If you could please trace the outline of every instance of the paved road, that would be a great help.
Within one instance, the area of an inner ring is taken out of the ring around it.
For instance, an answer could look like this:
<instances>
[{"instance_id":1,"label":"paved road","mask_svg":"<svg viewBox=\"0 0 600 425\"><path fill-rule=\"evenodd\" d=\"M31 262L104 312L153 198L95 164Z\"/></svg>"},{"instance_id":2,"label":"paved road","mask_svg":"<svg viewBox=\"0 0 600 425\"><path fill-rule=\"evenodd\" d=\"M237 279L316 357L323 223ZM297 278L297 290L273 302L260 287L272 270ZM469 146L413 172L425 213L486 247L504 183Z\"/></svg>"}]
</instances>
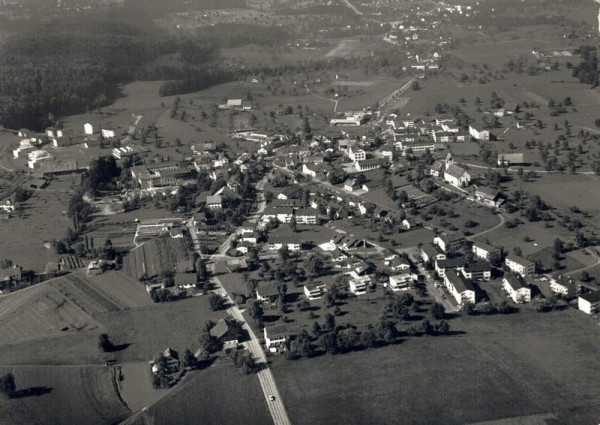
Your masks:
<instances>
[{"instance_id":1,"label":"paved road","mask_svg":"<svg viewBox=\"0 0 600 425\"><path fill-rule=\"evenodd\" d=\"M454 312L458 311L455 305L451 303L447 296L444 292L443 288L439 287L435 287L435 283L430 273L426 271L421 263L418 267L420 273L426 277L425 281L428 293L435 298L436 302L443 305L447 313L448 312Z\"/></svg>"},{"instance_id":2,"label":"paved road","mask_svg":"<svg viewBox=\"0 0 600 425\"><path fill-rule=\"evenodd\" d=\"M405 92L409 88L410 88L415 81L417 77L413 77L406 83L403 86L389 94L380 101L380 118L373 124L378 125L384 120L387 115L387 111L386 108L393 98L398 96Z\"/></svg>"},{"instance_id":3,"label":"paved road","mask_svg":"<svg viewBox=\"0 0 600 425\"><path fill-rule=\"evenodd\" d=\"M566 273L566 275L571 275L587 270L596 266L600 264L600 258L597 254L597 250L595 249L587 249L586 247L585 252L587 252L591 255L596 259L596 262L588 266L582 267L578 269L570 271L571 272Z\"/></svg>"},{"instance_id":4,"label":"paved road","mask_svg":"<svg viewBox=\"0 0 600 425\"><path fill-rule=\"evenodd\" d=\"M498 215L500 219L500 223L497 225L491 228L478 233L471 236L466 239L472 240L475 238L496 230L504 225L505 221L505 220L504 216L500 213L496 214Z\"/></svg>"},{"instance_id":5,"label":"paved road","mask_svg":"<svg viewBox=\"0 0 600 425\"><path fill-rule=\"evenodd\" d=\"M363 15L363 12L362 12L356 8L353 4L351 4L349 0L342 0L343 3L349 8L354 11L356 15Z\"/></svg>"},{"instance_id":6,"label":"paved road","mask_svg":"<svg viewBox=\"0 0 600 425\"><path fill-rule=\"evenodd\" d=\"M223 287L218 277L214 276L210 280L214 288L214 292L227 299L230 306L227 311L233 318L241 322L248 333L250 340L244 343L246 347L257 361L266 367L257 373L262 390L270 413L275 425L291 425L289 418L271 371L267 366L267 360L260 343L260 341L247 322L240 309L236 306L231 297ZM257 211L247 220L256 224L266 206L266 201L262 192L267 180L266 176L257 184L258 196L258 200ZM209 271L214 271L214 260L225 257L225 253L229 250L232 235L238 233L236 231L226 239L219 249L217 254L210 257L212 261L208 265ZM196 231L190 225L190 232L195 246L197 250L199 246ZM274 396L274 400L270 399Z\"/></svg>"}]
</instances>

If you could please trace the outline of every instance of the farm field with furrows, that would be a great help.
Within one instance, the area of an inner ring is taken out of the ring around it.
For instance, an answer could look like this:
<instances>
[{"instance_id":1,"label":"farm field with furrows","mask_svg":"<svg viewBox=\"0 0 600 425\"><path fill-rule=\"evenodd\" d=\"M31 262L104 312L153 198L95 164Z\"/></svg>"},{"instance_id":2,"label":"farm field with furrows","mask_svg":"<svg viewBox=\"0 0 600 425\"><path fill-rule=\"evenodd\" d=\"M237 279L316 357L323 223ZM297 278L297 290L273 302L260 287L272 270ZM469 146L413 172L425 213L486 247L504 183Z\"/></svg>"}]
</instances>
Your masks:
<instances>
[{"instance_id":1,"label":"farm field with furrows","mask_svg":"<svg viewBox=\"0 0 600 425\"><path fill-rule=\"evenodd\" d=\"M101 326L92 318L90 314L80 308L76 303L56 289L48 284L38 286L3 297L0 303L0 345L14 344L32 340L61 336L86 331L98 330Z\"/></svg>"},{"instance_id":2,"label":"farm field with furrows","mask_svg":"<svg viewBox=\"0 0 600 425\"><path fill-rule=\"evenodd\" d=\"M18 366L0 368L2 373L11 372L15 377L17 388L17 397L8 400L0 398L0 415L3 423L25 425L75 424L104 425L108 423L116 423L125 418L130 412L119 396L114 385L113 369L100 366Z\"/></svg>"}]
</instances>

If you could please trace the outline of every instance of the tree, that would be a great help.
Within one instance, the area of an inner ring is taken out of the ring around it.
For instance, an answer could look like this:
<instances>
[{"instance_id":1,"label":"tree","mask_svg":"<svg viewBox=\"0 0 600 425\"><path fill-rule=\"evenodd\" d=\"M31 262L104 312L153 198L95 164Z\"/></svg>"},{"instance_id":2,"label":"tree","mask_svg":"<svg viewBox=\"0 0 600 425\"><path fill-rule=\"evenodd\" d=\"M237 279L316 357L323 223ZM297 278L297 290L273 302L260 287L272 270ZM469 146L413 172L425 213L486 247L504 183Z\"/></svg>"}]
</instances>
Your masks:
<instances>
[{"instance_id":1,"label":"tree","mask_svg":"<svg viewBox=\"0 0 600 425\"><path fill-rule=\"evenodd\" d=\"M325 320L324 329L331 331L335 329L335 316L329 313L326 313L324 317Z\"/></svg>"},{"instance_id":2,"label":"tree","mask_svg":"<svg viewBox=\"0 0 600 425\"><path fill-rule=\"evenodd\" d=\"M432 335L434 333L434 329L429 320L426 319L422 321L421 326L422 332L428 335Z\"/></svg>"},{"instance_id":3,"label":"tree","mask_svg":"<svg viewBox=\"0 0 600 425\"><path fill-rule=\"evenodd\" d=\"M105 333L104 333L100 335L99 336L98 345L100 349L104 352L109 352L113 350L114 349L114 345L113 344L110 340L109 335Z\"/></svg>"},{"instance_id":4,"label":"tree","mask_svg":"<svg viewBox=\"0 0 600 425\"><path fill-rule=\"evenodd\" d=\"M319 338L319 342L322 348L329 354L335 355L338 351L337 336L335 331L331 331L324 334Z\"/></svg>"},{"instance_id":5,"label":"tree","mask_svg":"<svg viewBox=\"0 0 600 425\"><path fill-rule=\"evenodd\" d=\"M437 320L444 319L446 315L445 308L442 304L435 302L432 306L430 311L432 315L433 318Z\"/></svg>"},{"instance_id":6,"label":"tree","mask_svg":"<svg viewBox=\"0 0 600 425\"><path fill-rule=\"evenodd\" d=\"M562 252L563 252L563 241L558 238L557 237L554 241L553 246L553 258L556 260L560 260Z\"/></svg>"},{"instance_id":7,"label":"tree","mask_svg":"<svg viewBox=\"0 0 600 425\"><path fill-rule=\"evenodd\" d=\"M416 81L412 84L412 90L417 91L421 89L421 88L420 84Z\"/></svg>"},{"instance_id":8,"label":"tree","mask_svg":"<svg viewBox=\"0 0 600 425\"><path fill-rule=\"evenodd\" d=\"M261 302L256 300L250 300L249 305L248 303L249 309L249 313L251 317L257 320L261 320L264 314L264 311Z\"/></svg>"},{"instance_id":9,"label":"tree","mask_svg":"<svg viewBox=\"0 0 600 425\"><path fill-rule=\"evenodd\" d=\"M290 228L292 232L297 233L298 231L297 225L297 221L295 217L296 216L292 216L292 217L289 223Z\"/></svg>"},{"instance_id":10,"label":"tree","mask_svg":"<svg viewBox=\"0 0 600 425\"><path fill-rule=\"evenodd\" d=\"M450 329L449 323L447 321L443 320L440 323L436 324L435 328L435 332L443 335L448 333Z\"/></svg>"},{"instance_id":11,"label":"tree","mask_svg":"<svg viewBox=\"0 0 600 425\"><path fill-rule=\"evenodd\" d=\"M203 332L200 337L199 341L202 352L205 357L216 352L220 349L218 340L208 332Z\"/></svg>"},{"instance_id":12,"label":"tree","mask_svg":"<svg viewBox=\"0 0 600 425\"><path fill-rule=\"evenodd\" d=\"M13 373L8 373L0 377L0 390L6 398L11 398L15 395L16 391L16 382Z\"/></svg>"},{"instance_id":13,"label":"tree","mask_svg":"<svg viewBox=\"0 0 600 425\"><path fill-rule=\"evenodd\" d=\"M194 368L197 364L197 359L191 351L190 349L186 349L185 353L184 354L184 366L188 368Z\"/></svg>"},{"instance_id":14,"label":"tree","mask_svg":"<svg viewBox=\"0 0 600 425\"><path fill-rule=\"evenodd\" d=\"M226 303L225 298L214 293L212 293L209 297L209 303L212 311L216 311L222 309Z\"/></svg>"}]
</instances>

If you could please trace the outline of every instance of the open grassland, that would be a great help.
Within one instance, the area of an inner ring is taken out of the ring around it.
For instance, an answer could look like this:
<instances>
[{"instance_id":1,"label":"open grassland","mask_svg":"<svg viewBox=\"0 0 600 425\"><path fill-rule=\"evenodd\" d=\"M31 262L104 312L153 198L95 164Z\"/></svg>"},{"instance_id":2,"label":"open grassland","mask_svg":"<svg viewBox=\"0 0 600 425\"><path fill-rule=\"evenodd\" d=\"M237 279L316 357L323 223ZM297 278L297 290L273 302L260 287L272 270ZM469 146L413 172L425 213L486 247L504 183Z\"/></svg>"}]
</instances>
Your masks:
<instances>
[{"instance_id":1,"label":"open grassland","mask_svg":"<svg viewBox=\"0 0 600 425\"><path fill-rule=\"evenodd\" d=\"M3 298L0 304L0 345L20 343L26 341L69 334L84 330L96 330L101 327L95 320L71 300L49 285L42 285L12 294Z\"/></svg>"},{"instance_id":2,"label":"open grassland","mask_svg":"<svg viewBox=\"0 0 600 425\"><path fill-rule=\"evenodd\" d=\"M539 195L542 200L554 207L565 209L575 206L582 210L592 213L600 212L600 194L597 189L600 181L600 177L593 175L550 174L552 175L545 175L540 179L530 182L519 182L517 186L534 195Z\"/></svg>"},{"instance_id":3,"label":"open grassland","mask_svg":"<svg viewBox=\"0 0 600 425\"><path fill-rule=\"evenodd\" d=\"M293 362L276 359L273 370L293 423L298 424L328 423L335 424L389 423L389 417L398 418L405 424L458 424L555 411L564 424L595 423L600 412L597 385L600 374L600 364L591 360L600 348L598 326L589 317L574 310L540 315L524 308L518 314L507 316L459 318L451 321L452 329L466 332L459 336L410 338L399 345L335 357L327 356Z\"/></svg>"},{"instance_id":4,"label":"open grassland","mask_svg":"<svg viewBox=\"0 0 600 425\"><path fill-rule=\"evenodd\" d=\"M129 344L128 348L122 351L113 353L119 361L125 362L150 360L157 354L169 347L183 353L187 347L195 351L199 345L198 341L205 321L210 320L216 322L227 314L223 311L212 312L206 297L194 297L188 299L134 309L108 312L96 315L96 319L105 326L110 336L119 344Z\"/></svg>"},{"instance_id":5,"label":"open grassland","mask_svg":"<svg viewBox=\"0 0 600 425\"><path fill-rule=\"evenodd\" d=\"M175 417L178 423L184 424L201 423L205 425L238 424L257 425L272 424L272 422L256 375L241 376L235 367L229 361L195 373L182 382L175 390L157 404L149 408L142 418L136 421L136 425L147 425L172 423Z\"/></svg>"},{"instance_id":6,"label":"open grassland","mask_svg":"<svg viewBox=\"0 0 600 425\"><path fill-rule=\"evenodd\" d=\"M129 414L129 410L120 399L113 384L112 370L103 366L17 366L10 368L3 368L2 372L13 372L18 388L23 396L10 400L0 400L0 416L2 424L11 425L81 424L104 425L118 422Z\"/></svg>"},{"instance_id":7,"label":"open grassland","mask_svg":"<svg viewBox=\"0 0 600 425\"><path fill-rule=\"evenodd\" d=\"M165 394L165 389L157 389L153 387L151 370L148 361L142 362L126 363L115 366L119 370L123 379L118 382L119 392L129 408L134 412L138 411L163 397Z\"/></svg>"},{"instance_id":8,"label":"open grassland","mask_svg":"<svg viewBox=\"0 0 600 425\"><path fill-rule=\"evenodd\" d=\"M68 204L73 189L78 183L77 178L66 176L53 181L45 190L34 191L32 197L23 204L21 218L16 214L7 221L0 224L2 231L2 237L0 241L0 258L10 258L15 264L19 264L25 269L30 269L38 271L43 271L47 262L55 260L57 256L53 249L49 249L44 246L45 243L64 237L68 229L72 224L71 219L62 214Z\"/></svg>"},{"instance_id":9,"label":"open grassland","mask_svg":"<svg viewBox=\"0 0 600 425\"><path fill-rule=\"evenodd\" d=\"M126 308L134 308L148 306L153 304L151 298L145 289L144 285L131 279L121 271L109 272L94 276L85 276L81 275L81 278L86 280L92 286L104 294L109 298L114 300L118 300L118 303Z\"/></svg>"}]
</instances>

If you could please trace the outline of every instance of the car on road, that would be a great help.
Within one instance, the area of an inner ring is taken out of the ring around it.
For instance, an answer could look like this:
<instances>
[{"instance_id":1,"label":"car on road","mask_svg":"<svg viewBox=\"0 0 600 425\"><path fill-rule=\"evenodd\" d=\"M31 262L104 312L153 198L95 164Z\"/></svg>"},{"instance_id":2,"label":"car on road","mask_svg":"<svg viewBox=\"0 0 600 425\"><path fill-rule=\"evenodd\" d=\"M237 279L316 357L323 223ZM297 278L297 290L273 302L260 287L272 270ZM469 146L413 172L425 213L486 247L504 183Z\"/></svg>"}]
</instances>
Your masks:
<instances>
[{"instance_id":1,"label":"car on road","mask_svg":"<svg viewBox=\"0 0 600 425\"><path fill-rule=\"evenodd\" d=\"M273 401L275 400L275 396L271 395L270 394L269 398L272 402Z\"/></svg>"}]
</instances>

